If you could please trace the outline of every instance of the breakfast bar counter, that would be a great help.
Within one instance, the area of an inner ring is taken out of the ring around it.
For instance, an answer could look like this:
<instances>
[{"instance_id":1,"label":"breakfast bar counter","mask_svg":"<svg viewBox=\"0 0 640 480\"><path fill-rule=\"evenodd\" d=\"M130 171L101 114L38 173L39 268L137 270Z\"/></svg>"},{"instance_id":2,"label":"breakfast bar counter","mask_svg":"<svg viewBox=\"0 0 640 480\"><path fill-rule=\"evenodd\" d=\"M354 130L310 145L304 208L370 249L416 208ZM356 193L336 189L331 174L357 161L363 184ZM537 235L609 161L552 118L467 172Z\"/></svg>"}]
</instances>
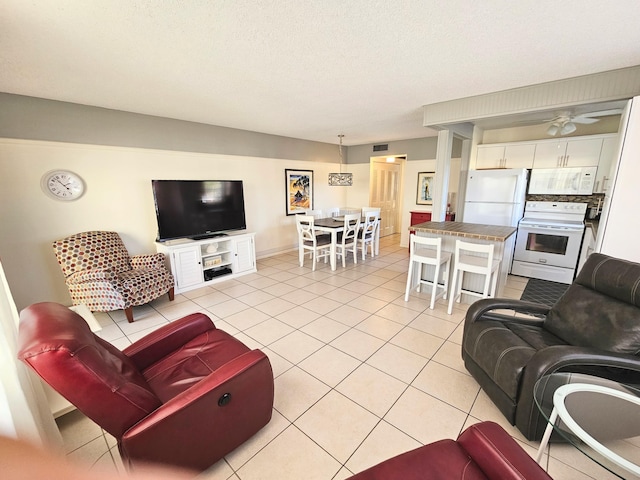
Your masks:
<instances>
[{"instance_id":1,"label":"breakfast bar counter","mask_svg":"<svg viewBox=\"0 0 640 480\"><path fill-rule=\"evenodd\" d=\"M455 241L460 240L482 244L494 244L494 257L501 260L500 270L497 281L496 297L502 296L512 261L515 239L516 228L509 226L501 226L449 221L442 222L429 222L413 225L409 228L419 236L436 238L441 236L443 250L453 253L455 249ZM464 287L477 291L482 291L483 280L475 274L465 275ZM461 300L465 302L477 300L473 297L464 295Z\"/></svg>"}]
</instances>

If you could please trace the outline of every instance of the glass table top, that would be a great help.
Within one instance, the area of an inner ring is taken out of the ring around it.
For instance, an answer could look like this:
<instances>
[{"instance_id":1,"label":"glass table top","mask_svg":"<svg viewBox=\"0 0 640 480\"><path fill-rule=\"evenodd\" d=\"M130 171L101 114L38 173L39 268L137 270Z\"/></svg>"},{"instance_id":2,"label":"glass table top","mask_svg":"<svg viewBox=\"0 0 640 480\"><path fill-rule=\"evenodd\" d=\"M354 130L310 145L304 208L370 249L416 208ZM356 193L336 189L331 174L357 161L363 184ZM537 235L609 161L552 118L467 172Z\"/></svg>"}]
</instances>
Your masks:
<instances>
[{"instance_id":1,"label":"glass table top","mask_svg":"<svg viewBox=\"0 0 640 480\"><path fill-rule=\"evenodd\" d=\"M625 379L622 375L622 381L614 381L590 375L565 372L558 372L540 378L534 388L535 403L547 421L557 415L553 427L556 437L552 436L552 441L567 441L590 458L620 478L631 479L640 479L640 388L639 377Z\"/></svg>"}]
</instances>

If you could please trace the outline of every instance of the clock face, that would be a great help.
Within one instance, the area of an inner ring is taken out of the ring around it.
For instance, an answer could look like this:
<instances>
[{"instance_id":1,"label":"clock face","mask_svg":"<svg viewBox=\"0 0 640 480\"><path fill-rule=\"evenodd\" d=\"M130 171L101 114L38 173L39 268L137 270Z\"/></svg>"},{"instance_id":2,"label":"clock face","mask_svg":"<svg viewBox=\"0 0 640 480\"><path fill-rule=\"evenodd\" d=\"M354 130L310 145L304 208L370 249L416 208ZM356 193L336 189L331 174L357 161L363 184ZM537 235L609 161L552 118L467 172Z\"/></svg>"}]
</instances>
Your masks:
<instances>
[{"instance_id":1,"label":"clock face","mask_svg":"<svg viewBox=\"0 0 640 480\"><path fill-rule=\"evenodd\" d=\"M85 186L83 180L76 174L72 172L63 170L57 170L46 173L42 179L42 188L48 195L55 199L67 201L75 200L83 194Z\"/></svg>"}]
</instances>

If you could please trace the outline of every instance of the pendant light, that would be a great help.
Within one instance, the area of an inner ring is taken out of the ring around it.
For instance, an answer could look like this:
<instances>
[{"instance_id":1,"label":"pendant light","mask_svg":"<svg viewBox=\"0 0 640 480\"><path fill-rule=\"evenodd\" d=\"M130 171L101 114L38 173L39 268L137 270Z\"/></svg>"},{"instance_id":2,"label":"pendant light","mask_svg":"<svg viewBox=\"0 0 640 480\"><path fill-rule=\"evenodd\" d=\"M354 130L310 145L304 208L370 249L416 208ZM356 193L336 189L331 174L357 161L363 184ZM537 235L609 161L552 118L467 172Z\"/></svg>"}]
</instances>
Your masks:
<instances>
[{"instance_id":1,"label":"pendant light","mask_svg":"<svg viewBox=\"0 0 640 480\"><path fill-rule=\"evenodd\" d=\"M329 173L328 178L328 182L329 186L353 186L353 178L352 173L342 173L343 153L342 143L344 134L338 135L339 141L339 149L340 163L339 167L340 171L339 173Z\"/></svg>"}]
</instances>

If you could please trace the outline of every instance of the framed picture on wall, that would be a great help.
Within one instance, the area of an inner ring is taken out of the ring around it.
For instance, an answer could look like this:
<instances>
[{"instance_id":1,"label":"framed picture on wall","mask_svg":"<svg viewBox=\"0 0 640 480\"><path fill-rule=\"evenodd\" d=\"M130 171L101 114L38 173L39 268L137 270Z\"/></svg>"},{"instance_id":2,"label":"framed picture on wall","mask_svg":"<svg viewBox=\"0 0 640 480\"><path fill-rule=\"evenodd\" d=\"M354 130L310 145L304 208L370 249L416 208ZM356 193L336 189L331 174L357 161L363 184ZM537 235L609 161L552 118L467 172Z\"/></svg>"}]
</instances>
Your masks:
<instances>
[{"instance_id":1,"label":"framed picture on wall","mask_svg":"<svg viewBox=\"0 0 640 480\"><path fill-rule=\"evenodd\" d=\"M421 205L432 205L432 191L433 183L435 176L435 172L418 172L417 191L417 197L416 204Z\"/></svg>"},{"instance_id":2,"label":"framed picture on wall","mask_svg":"<svg viewBox=\"0 0 640 480\"><path fill-rule=\"evenodd\" d=\"M313 208L313 170L301 170L285 169L286 210L286 215L294 215L299 213L303 213L308 210Z\"/></svg>"}]
</instances>

